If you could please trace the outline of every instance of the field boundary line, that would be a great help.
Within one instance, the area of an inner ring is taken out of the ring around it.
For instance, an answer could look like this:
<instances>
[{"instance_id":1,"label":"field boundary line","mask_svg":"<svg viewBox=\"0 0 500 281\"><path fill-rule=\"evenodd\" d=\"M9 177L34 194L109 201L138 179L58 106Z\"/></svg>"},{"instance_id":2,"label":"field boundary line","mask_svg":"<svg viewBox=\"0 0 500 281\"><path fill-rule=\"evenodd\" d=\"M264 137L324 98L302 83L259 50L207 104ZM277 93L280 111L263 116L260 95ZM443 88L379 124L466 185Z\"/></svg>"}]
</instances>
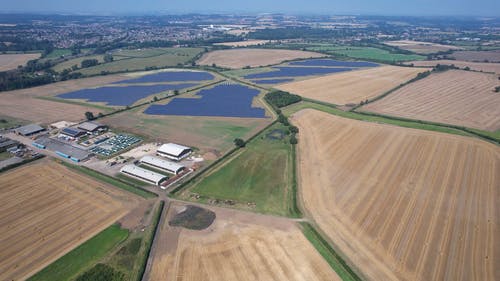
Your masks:
<instances>
[{"instance_id":1,"label":"field boundary line","mask_svg":"<svg viewBox=\"0 0 500 281\"><path fill-rule=\"evenodd\" d=\"M140 270L138 275L136 281L149 280L145 277L149 277L149 273L151 268L153 257L151 254L154 244L158 237L161 230L159 227L160 223L164 223L164 219L165 220L170 207L170 203L165 209L165 201L161 200L158 207L158 210L156 210L155 216L151 222L152 226L154 224L153 228L149 236L145 238L145 243L147 243L145 251L143 257L145 257L142 262Z\"/></svg>"},{"instance_id":2,"label":"field boundary line","mask_svg":"<svg viewBox=\"0 0 500 281\"><path fill-rule=\"evenodd\" d=\"M43 158L46 156L44 155L40 154L32 158L24 160L21 162L12 164L4 167L0 169L0 173L3 173L15 168L22 166Z\"/></svg>"}]
</instances>

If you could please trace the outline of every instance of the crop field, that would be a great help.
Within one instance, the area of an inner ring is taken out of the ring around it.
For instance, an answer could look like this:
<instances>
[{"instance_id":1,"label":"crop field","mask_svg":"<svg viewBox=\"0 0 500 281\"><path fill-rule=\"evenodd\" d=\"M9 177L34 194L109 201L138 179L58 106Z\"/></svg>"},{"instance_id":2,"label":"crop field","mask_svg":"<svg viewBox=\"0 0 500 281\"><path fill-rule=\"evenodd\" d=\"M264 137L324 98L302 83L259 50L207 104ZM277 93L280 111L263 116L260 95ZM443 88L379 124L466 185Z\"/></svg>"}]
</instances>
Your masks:
<instances>
[{"instance_id":1,"label":"crop field","mask_svg":"<svg viewBox=\"0 0 500 281\"><path fill-rule=\"evenodd\" d=\"M500 95L494 92L494 88L500 84L496 75L456 70L452 70L441 73L437 73L397 90L386 97L380 100L363 107L363 110L389 115L399 116L414 119L430 121L469 127L490 131L500 130Z\"/></svg>"},{"instance_id":2,"label":"crop field","mask_svg":"<svg viewBox=\"0 0 500 281\"><path fill-rule=\"evenodd\" d=\"M480 62L500 62L500 50L493 50L491 51L459 51L455 52L451 55L449 56L457 60L465 61Z\"/></svg>"},{"instance_id":3,"label":"crop field","mask_svg":"<svg viewBox=\"0 0 500 281\"><path fill-rule=\"evenodd\" d=\"M234 146L233 141L236 138L247 138L264 127L271 122L270 118L242 118L220 117L175 116L159 115L148 115L143 113L146 107L143 106L138 108L104 118L99 120L103 123L127 132L143 136L152 141L165 142L173 142L198 148L205 152L214 150L218 153L225 152Z\"/></svg>"},{"instance_id":4,"label":"crop field","mask_svg":"<svg viewBox=\"0 0 500 281\"><path fill-rule=\"evenodd\" d=\"M476 62L472 62L453 60L433 60L429 61L415 61L405 63L407 64L412 64L415 66L422 66L433 67L438 64L443 65L454 65L462 69L466 67L470 67L470 70L486 72L491 72L495 73L500 74L500 63L492 63Z\"/></svg>"},{"instance_id":5,"label":"crop field","mask_svg":"<svg viewBox=\"0 0 500 281\"><path fill-rule=\"evenodd\" d=\"M344 56L356 59L390 62L422 60L426 57L419 55L410 55L406 54L392 53L386 50L372 47L358 47L346 46L327 45L321 46L306 47L307 50L323 52L333 55L340 56Z\"/></svg>"},{"instance_id":6,"label":"crop field","mask_svg":"<svg viewBox=\"0 0 500 281\"><path fill-rule=\"evenodd\" d=\"M390 41L384 42L384 44L397 47L401 49L409 51L420 54L429 54L446 51L451 50L455 50L460 49L459 47L450 45L446 45L428 42L424 42L408 40L400 40L398 41Z\"/></svg>"},{"instance_id":7,"label":"crop field","mask_svg":"<svg viewBox=\"0 0 500 281\"><path fill-rule=\"evenodd\" d=\"M24 66L29 60L38 59L40 56L39 52L34 54L1 54L0 57L0 71L5 71L13 69L15 69L20 65Z\"/></svg>"},{"instance_id":8,"label":"crop field","mask_svg":"<svg viewBox=\"0 0 500 281\"><path fill-rule=\"evenodd\" d=\"M22 280L32 275L116 221L127 213L140 201L137 197L77 173L51 161L45 161L29 165L4 173L0 178L0 241L0 280Z\"/></svg>"},{"instance_id":9,"label":"crop field","mask_svg":"<svg viewBox=\"0 0 500 281\"><path fill-rule=\"evenodd\" d=\"M263 66L278 64L284 61L305 58L310 58L323 57L324 55L319 53L302 51L290 50L266 49L255 49L245 48L243 49L239 49L221 50L213 51L203 55L197 62L199 65L210 65L215 64L220 67L236 69L248 66L252 67Z\"/></svg>"},{"instance_id":10,"label":"crop field","mask_svg":"<svg viewBox=\"0 0 500 281\"><path fill-rule=\"evenodd\" d=\"M247 40L245 41L229 42L215 43L214 45L222 46L237 47L246 47L251 46L262 45L266 44L270 42L270 40Z\"/></svg>"},{"instance_id":11,"label":"crop field","mask_svg":"<svg viewBox=\"0 0 500 281\"><path fill-rule=\"evenodd\" d=\"M500 172L500 150L498 146L472 138L363 122L339 117L307 108L295 114L291 121L300 128L299 143L299 188L304 208L340 252L369 280L498 280L498 259L500 252L498 241L498 227Z\"/></svg>"},{"instance_id":12,"label":"crop field","mask_svg":"<svg viewBox=\"0 0 500 281\"><path fill-rule=\"evenodd\" d=\"M128 79L116 82L114 84L123 84L146 83L154 83L177 82L195 82L210 80L214 80L215 76L208 72L202 71L194 71L176 70L174 69L172 70L156 72L151 74L147 74L143 76L136 78ZM133 74L134 76L137 74Z\"/></svg>"},{"instance_id":13,"label":"crop field","mask_svg":"<svg viewBox=\"0 0 500 281\"><path fill-rule=\"evenodd\" d=\"M418 73L426 71L425 69L419 68L388 66L382 66L373 68L347 72L320 77L278 85L278 89L300 95L304 97L318 100L339 105L351 103L356 103L379 96L395 87L416 77Z\"/></svg>"},{"instance_id":14,"label":"crop field","mask_svg":"<svg viewBox=\"0 0 500 281\"><path fill-rule=\"evenodd\" d=\"M265 109L261 107L253 107L253 99L260 94L260 91L240 84L220 84L208 89L204 89L198 92L194 99L193 96L187 98L175 97L166 104L158 104L150 105L143 113L153 115L169 115L192 116L208 116L231 117L264 118L266 115Z\"/></svg>"},{"instance_id":15,"label":"crop field","mask_svg":"<svg viewBox=\"0 0 500 281\"><path fill-rule=\"evenodd\" d=\"M259 137L247 144L242 153L217 167L205 177L184 192L181 197L188 199L192 193L213 199L226 200L233 200L240 207L247 209L249 203L255 211L286 216L293 215L293 210L291 197L292 173L292 147L289 143L289 138L285 134L288 129L280 124L275 124L268 129Z\"/></svg>"},{"instance_id":16,"label":"crop field","mask_svg":"<svg viewBox=\"0 0 500 281\"><path fill-rule=\"evenodd\" d=\"M117 56L116 60L112 62L100 64L92 67L76 70L76 72L80 72L85 75L92 75L99 74L104 71L112 73L116 72L144 70L147 67L169 67L176 66L179 64L184 64L190 61L197 55L204 50L201 48L164 48L162 52L153 51L150 49L145 49L146 54L140 55L138 50L136 53L128 54L131 57L123 56Z\"/></svg>"},{"instance_id":17,"label":"crop field","mask_svg":"<svg viewBox=\"0 0 500 281\"><path fill-rule=\"evenodd\" d=\"M151 273L148 280L154 281L159 280L239 280L244 281L249 280L306 280L317 281L321 280L336 281L341 280L309 242L295 224L284 219L217 209L215 222L206 230L196 231L169 226L166 222L161 225L153 260Z\"/></svg>"},{"instance_id":18,"label":"crop field","mask_svg":"<svg viewBox=\"0 0 500 281\"><path fill-rule=\"evenodd\" d=\"M84 100L89 102L102 103L111 106L125 106L132 105L138 101L154 94L159 94L168 91L179 90L193 87L197 85L193 83L185 83L181 84L172 84L168 85L164 84L158 85L133 85L112 87L112 86L87 89L84 89L72 92L61 94L57 96L58 98Z\"/></svg>"},{"instance_id":19,"label":"crop field","mask_svg":"<svg viewBox=\"0 0 500 281\"><path fill-rule=\"evenodd\" d=\"M76 121L84 119L84 112L89 111L95 114L99 112L104 112L109 109L89 105L75 104L70 104L61 102L57 102L53 96L67 92L98 86L118 81L124 79L124 76L116 75L105 76L89 78L60 82L26 89L2 92L2 101L0 104L0 112L4 115L19 119L28 120L36 122L49 123L62 120L71 121Z\"/></svg>"}]
</instances>

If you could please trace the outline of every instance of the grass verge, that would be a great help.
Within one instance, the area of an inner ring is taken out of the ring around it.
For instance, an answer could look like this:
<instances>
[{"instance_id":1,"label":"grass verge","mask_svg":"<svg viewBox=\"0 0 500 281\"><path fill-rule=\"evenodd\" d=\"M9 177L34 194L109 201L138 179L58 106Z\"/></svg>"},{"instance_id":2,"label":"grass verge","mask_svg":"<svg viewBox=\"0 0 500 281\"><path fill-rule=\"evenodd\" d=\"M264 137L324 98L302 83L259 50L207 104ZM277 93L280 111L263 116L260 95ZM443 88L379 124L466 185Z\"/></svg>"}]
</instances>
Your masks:
<instances>
[{"instance_id":1,"label":"grass verge","mask_svg":"<svg viewBox=\"0 0 500 281\"><path fill-rule=\"evenodd\" d=\"M362 280L349 266L340 255L338 255L335 251L330 245L316 230L313 226L306 222L301 222L300 224L303 233L306 237L339 276L343 281L360 281Z\"/></svg>"},{"instance_id":2,"label":"grass verge","mask_svg":"<svg viewBox=\"0 0 500 281\"><path fill-rule=\"evenodd\" d=\"M78 171L94 178L102 182L110 184L117 187L135 194L144 198L153 198L158 196L154 193L146 190L138 186L134 186L130 184L119 179L115 178L109 176L83 166L79 166L68 163L64 161L60 161L60 163L67 167Z\"/></svg>"},{"instance_id":3,"label":"grass verge","mask_svg":"<svg viewBox=\"0 0 500 281\"><path fill-rule=\"evenodd\" d=\"M95 263L107 254L112 249L127 238L128 234L127 230L123 229L118 225L112 225L76 248L28 279L28 281L62 281L74 279L82 270L87 268Z\"/></svg>"}]
</instances>

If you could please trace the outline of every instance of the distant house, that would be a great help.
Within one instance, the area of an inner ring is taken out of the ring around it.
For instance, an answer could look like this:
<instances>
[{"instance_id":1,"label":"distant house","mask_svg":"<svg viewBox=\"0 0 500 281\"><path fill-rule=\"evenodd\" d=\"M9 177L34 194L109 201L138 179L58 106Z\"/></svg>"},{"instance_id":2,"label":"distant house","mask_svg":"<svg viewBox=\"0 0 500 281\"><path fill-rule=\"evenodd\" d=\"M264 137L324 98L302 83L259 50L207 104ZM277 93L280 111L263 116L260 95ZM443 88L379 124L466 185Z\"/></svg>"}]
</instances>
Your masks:
<instances>
[{"instance_id":1,"label":"distant house","mask_svg":"<svg viewBox=\"0 0 500 281\"><path fill-rule=\"evenodd\" d=\"M64 136L68 137L72 139L75 139L81 136L86 134L86 132L82 130L75 128L69 128L69 127L61 130L60 134L61 134Z\"/></svg>"},{"instance_id":2,"label":"distant house","mask_svg":"<svg viewBox=\"0 0 500 281\"><path fill-rule=\"evenodd\" d=\"M10 148L15 147L17 147L19 144L19 142L12 140L11 140L7 138L0 137L0 152L3 152Z\"/></svg>"},{"instance_id":3,"label":"distant house","mask_svg":"<svg viewBox=\"0 0 500 281\"><path fill-rule=\"evenodd\" d=\"M93 133L98 131L102 131L107 129L107 126L104 125L96 122L88 121L86 122L84 122L78 125L77 128L87 132L89 132Z\"/></svg>"},{"instance_id":4,"label":"distant house","mask_svg":"<svg viewBox=\"0 0 500 281\"><path fill-rule=\"evenodd\" d=\"M157 151L157 155L164 157L177 161L179 161L184 158L188 156L192 153L192 149L188 147L180 145L173 143L166 143L168 144L163 144Z\"/></svg>"},{"instance_id":5,"label":"distant house","mask_svg":"<svg viewBox=\"0 0 500 281\"><path fill-rule=\"evenodd\" d=\"M26 136L30 136L43 131L45 130L44 128L36 124L32 124L20 127L19 127L14 130L16 134Z\"/></svg>"}]
</instances>

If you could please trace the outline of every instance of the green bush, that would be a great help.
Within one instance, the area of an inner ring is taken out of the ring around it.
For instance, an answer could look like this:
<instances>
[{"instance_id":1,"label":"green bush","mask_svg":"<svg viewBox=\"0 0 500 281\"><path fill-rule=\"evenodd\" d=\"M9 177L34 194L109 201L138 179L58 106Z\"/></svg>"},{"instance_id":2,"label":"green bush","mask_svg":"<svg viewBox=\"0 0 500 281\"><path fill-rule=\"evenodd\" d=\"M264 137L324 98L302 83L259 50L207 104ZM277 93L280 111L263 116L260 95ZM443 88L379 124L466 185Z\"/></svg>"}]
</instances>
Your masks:
<instances>
[{"instance_id":1,"label":"green bush","mask_svg":"<svg viewBox=\"0 0 500 281\"><path fill-rule=\"evenodd\" d=\"M269 103L278 108L284 107L294 103L300 102L302 99L300 96L281 91L277 91L275 92L267 93L265 96L265 100Z\"/></svg>"}]
</instances>

